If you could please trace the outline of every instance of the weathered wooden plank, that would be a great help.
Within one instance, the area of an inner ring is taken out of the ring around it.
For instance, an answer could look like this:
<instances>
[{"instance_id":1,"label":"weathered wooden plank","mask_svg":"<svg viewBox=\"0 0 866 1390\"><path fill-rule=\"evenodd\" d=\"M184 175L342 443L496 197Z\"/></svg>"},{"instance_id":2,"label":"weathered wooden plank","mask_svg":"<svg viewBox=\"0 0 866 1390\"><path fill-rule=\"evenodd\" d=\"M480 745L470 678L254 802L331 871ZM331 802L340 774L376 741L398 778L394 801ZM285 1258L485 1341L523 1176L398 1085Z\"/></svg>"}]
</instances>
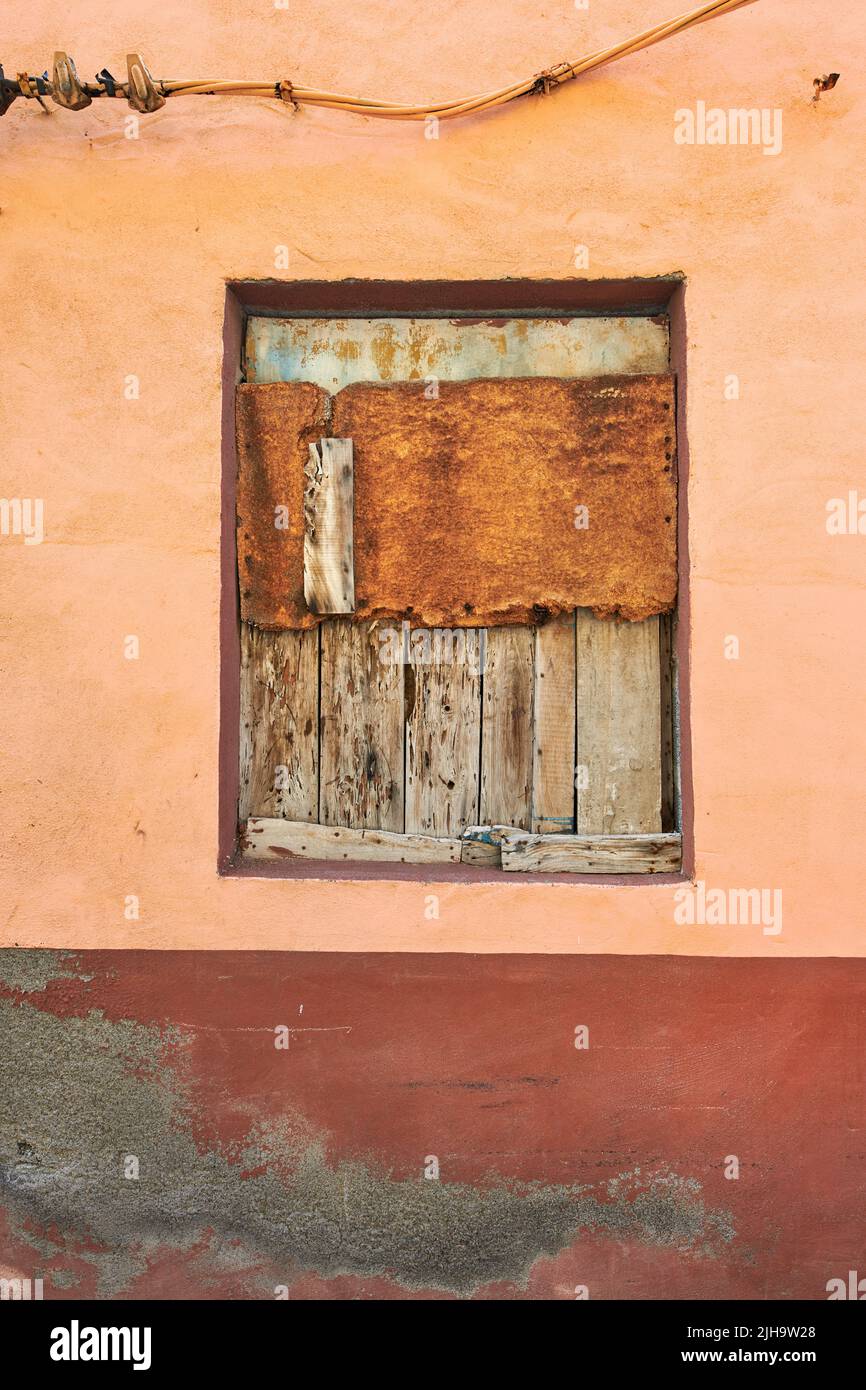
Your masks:
<instances>
[{"instance_id":1,"label":"weathered wooden plank","mask_svg":"<svg viewBox=\"0 0 866 1390\"><path fill-rule=\"evenodd\" d=\"M511 871L565 872L579 874L618 874L675 872L681 867L681 837L678 833L622 836L532 835L518 833L503 836L500 847L503 870Z\"/></svg>"},{"instance_id":2,"label":"weathered wooden plank","mask_svg":"<svg viewBox=\"0 0 866 1390\"><path fill-rule=\"evenodd\" d=\"M589 610L579 609L577 615L577 697L578 761L586 770L585 778L579 782L577 798L577 832L582 835L614 835L652 833L661 831L661 739L658 617L631 624L596 619Z\"/></svg>"},{"instance_id":3,"label":"weathered wooden plank","mask_svg":"<svg viewBox=\"0 0 866 1390\"><path fill-rule=\"evenodd\" d=\"M575 616L571 613L554 618L535 630L533 733L533 776L531 830L540 834L574 829L575 773Z\"/></svg>"},{"instance_id":4,"label":"weathered wooden plank","mask_svg":"<svg viewBox=\"0 0 866 1390\"><path fill-rule=\"evenodd\" d=\"M297 858L334 861L361 860L413 863L457 863L460 859L461 841L456 838L438 838L416 835L406 835L376 830L364 830L308 824L270 818L250 818L244 829L241 845L244 856L254 859L284 859Z\"/></svg>"},{"instance_id":5,"label":"weathered wooden plank","mask_svg":"<svg viewBox=\"0 0 866 1390\"><path fill-rule=\"evenodd\" d=\"M412 664L405 669L407 718L406 795L405 828L407 832L443 836L459 835L467 826L478 822L481 703L481 660L483 649L481 633L472 629L456 631L412 632ZM423 635L428 641L420 645L416 639Z\"/></svg>"},{"instance_id":6,"label":"weathered wooden plank","mask_svg":"<svg viewBox=\"0 0 866 1390\"><path fill-rule=\"evenodd\" d=\"M299 821L318 819L318 662L319 642L318 631L264 631L242 622L241 627L241 692L239 820L244 821L251 815L271 815Z\"/></svg>"},{"instance_id":7,"label":"weathered wooden plank","mask_svg":"<svg viewBox=\"0 0 866 1390\"><path fill-rule=\"evenodd\" d=\"M321 438L318 446L310 443L304 498L305 531L304 538L304 595L307 608L314 614L353 613L355 606L353 541L354 481L352 440L347 438Z\"/></svg>"},{"instance_id":8,"label":"weathered wooden plank","mask_svg":"<svg viewBox=\"0 0 866 1390\"><path fill-rule=\"evenodd\" d=\"M511 626L487 630L482 689L482 727L480 817L482 821L529 829L531 824L532 762L533 735L532 724L534 640L531 628Z\"/></svg>"},{"instance_id":9,"label":"weathered wooden plank","mask_svg":"<svg viewBox=\"0 0 866 1390\"><path fill-rule=\"evenodd\" d=\"M479 841L471 841L461 840L461 863L502 869L500 845Z\"/></svg>"},{"instance_id":10,"label":"weathered wooden plank","mask_svg":"<svg viewBox=\"0 0 866 1390\"><path fill-rule=\"evenodd\" d=\"M390 644L381 642L381 626L335 618L321 624L320 765L320 819L324 824L402 832L404 828L404 694L402 661L391 659Z\"/></svg>"},{"instance_id":11,"label":"weathered wooden plank","mask_svg":"<svg viewBox=\"0 0 866 1390\"><path fill-rule=\"evenodd\" d=\"M511 835L518 831L520 827L504 824L488 824L467 827L462 834L461 862L474 864L491 865L501 868L501 841L504 835Z\"/></svg>"},{"instance_id":12,"label":"weathered wooden plank","mask_svg":"<svg viewBox=\"0 0 866 1390\"><path fill-rule=\"evenodd\" d=\"M677 829L674 687L674 614L660 615L659 625L660 712L661 718L661 830L667 832Z\"/></svg>"}]
</instances>

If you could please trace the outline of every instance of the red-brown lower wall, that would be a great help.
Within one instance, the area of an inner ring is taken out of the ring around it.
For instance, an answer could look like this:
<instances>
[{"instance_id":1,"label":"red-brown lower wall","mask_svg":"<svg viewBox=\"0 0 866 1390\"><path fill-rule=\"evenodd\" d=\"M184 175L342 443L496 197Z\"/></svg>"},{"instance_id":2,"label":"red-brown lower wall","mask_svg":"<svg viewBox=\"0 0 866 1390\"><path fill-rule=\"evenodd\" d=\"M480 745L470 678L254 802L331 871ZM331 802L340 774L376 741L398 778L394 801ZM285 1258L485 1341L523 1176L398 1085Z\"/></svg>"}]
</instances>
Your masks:
<instances>
[{"instance_id":1,"label":"red-brown lower wall","mask_svg":"<svg viewBox=\"0 0 866 1390\"><path fill-rule=\"evenodd\" d=\"M827 1281L865 1268L866 961L560 957L14 951L0 951L0 1274L44 1278L45 1297L272 1298L280 1285L296 1298L568 1298L584 1287L591 1298L827 1298Z\"/></svg>"}]
</instances>

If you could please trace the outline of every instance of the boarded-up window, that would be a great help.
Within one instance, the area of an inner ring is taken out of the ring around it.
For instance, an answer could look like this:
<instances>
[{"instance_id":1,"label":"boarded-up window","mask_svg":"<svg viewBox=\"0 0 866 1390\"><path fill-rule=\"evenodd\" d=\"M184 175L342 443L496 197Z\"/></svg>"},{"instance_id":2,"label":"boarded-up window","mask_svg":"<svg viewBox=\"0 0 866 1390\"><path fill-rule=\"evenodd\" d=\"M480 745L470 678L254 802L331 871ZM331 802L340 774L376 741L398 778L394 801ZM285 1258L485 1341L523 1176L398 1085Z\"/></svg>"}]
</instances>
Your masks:
<instances>
[{"instance_id":1,"label":"boarded-up window","mask_svg":"<svg viewBox=\"0 0 866 1390\"><path fill-rule=\"evenodd\" d=\"M249 319L245 383L238 388L238 577L242 620L240 830L246 857L481 864L503 872L657 872L680 867L671 635L677 597L675 383L668 369L668 329L664 318L488 319Z\"/></svg>"}]
</instances>

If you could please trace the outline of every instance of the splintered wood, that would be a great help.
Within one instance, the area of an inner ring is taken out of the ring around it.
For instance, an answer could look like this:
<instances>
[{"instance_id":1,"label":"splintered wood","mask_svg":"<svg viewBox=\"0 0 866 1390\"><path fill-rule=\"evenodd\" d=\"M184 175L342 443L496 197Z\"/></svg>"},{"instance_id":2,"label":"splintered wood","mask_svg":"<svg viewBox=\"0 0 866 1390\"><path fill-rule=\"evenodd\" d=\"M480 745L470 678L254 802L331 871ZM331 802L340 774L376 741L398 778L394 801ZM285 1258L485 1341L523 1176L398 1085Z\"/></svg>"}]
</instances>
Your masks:
<instances>
[{"instance_id":1,"label":"splintered wood","mask_svg":"<svg viewBox=\"0 0 866 1390\"><path fill-rule=\"evenodd\" d=\"M428 660L406 671L414 689L406 700L412 704L407 713L406 806L405 831L440 836L459 835L469 825L478 821L478 790L481 714L480 638L477 632L447 634L448 644L462 636L466 642L461 659L455 660L444 639L438 651L433 646Z\"/></svg>"},{"instance_id":2,"label":"splintered wood","mask_svg":"<svg viewBox=\"0 0 866 1390\"><path fill-rule=\"evenodd\" d=\"M676 770L675 683L675 614L666 614L659 617L659 649L661 737L661 829L666 832L674 831L677 823L677 800L678 790Z\"/></svg>"},{"instance_id":3,"label":"splintered wood","mask_svg":"<svg viewBox=\"0 0 866 1390\"><path fill-rule=\"evenodd\" d=\"M483 680L483 708L481 762L480 816L481 822L498 822L529 829L531 820L532 762L533 632L528 628L511 626L487 630Z\"/></svg>"},{"instance_id":4,"label":"splintered wood","mask_svg":"<svg viewBox=\"0 0 866 1390\"><path fill-rule=\"evenodd\" d=\"M501 848L503 837L515 833L524 833L515 827L507 825L480 825L466 828L461 838L461 862L474 865L502 867Z\"/></svg>"},{"instance_id":5,"label":"splintered wood","mask_svg":"<svg viewBox=\"0 0 866 1390\"><path fill-rule=\"evenodd\" d=\"M295 858L332 861L367 860L419 864L459 863L461 844L458 838L438 838L373 830L362 830L297 823L271 818L251 818L243 829L244 854L253 859L285 860Z\"/></svg>"},{"instance_id":6,"label":"splintered wood","mask_svg":"<svg viewBox=\"0 0 866 1390\"><path fill-rule=\"evenodd\" d=\"M505 871L530 871L550 873L623 874L674 872L681 867L681 836L675 833L658 835L614 836L545 835L537 836L516 833L503 836L500 844L502 867Z\"/></svg>"},{"instance_id":7,"label":"splintered wood","mask_svg":"<svg viewBox=\"0 0 866 1390\"><path fill-rule=\"evenodd\" d=\"M404 827L404 669L401 662L391 660L375 625L359 625L336 619L321 627L321 713L320 736L321 781L321 819L324 824L402 832Z\"/></svg>"},{"instance_id":8,"label":"splintered wood","mask_svg":"<svg viewBox=\"0 0 866 1390\"><path fill-rule=\"evenodd\" d=\"M670 833L673 808L666 788L665 757L671 757L669 642L655 617L638 624L610 624L581 609L535 630L517 627L438 634L332 618L317 632L264 632L242 625L241 819L268 817L325 828L408 836L407 844L374 837L306 835L301 848L285 833L270 857L289 851L301 857L386 857L407 862L454 862L521 872L648 873L679 867L682 841ZM274 836L271 832L248 843L270 847Z\"/></svg>"},{"instance_id":9,"label":"splintered wood","mask_svg":"<svg viewBox=\"0 0 866 1390\"><path fill-rule=\"evenodd\" d=\"M316 821L318 817L318 679L319 641L317 632L265 632L241 623L241 712L239 817L244 821L249 815L286 817L293 820Z\"/></svg>"},{"instance_id":10,"label":"splintered wood","mask_svg":"<svg viewBox=\"0 0 866 1390\"><path fill-rule=\"evenodd\" d=\"M304 597L311 614L350 614L355 608L353 541L353 451L351 439L322 438L317 446L311 442L305 472L307 480L304 497Z\"/></svg>"},{"instance_id":11,"label":"splintered wood","mask_svg":"<svg viewBox=\"0 0 866 1390\"><path fill-rule=\"evenodd\" d=\"M533 783L531 829L542 834L574 828L575 774L575 621L573 612L553 620L535 631L534 713L533 722Z\"/></svg>"}]
</instances>

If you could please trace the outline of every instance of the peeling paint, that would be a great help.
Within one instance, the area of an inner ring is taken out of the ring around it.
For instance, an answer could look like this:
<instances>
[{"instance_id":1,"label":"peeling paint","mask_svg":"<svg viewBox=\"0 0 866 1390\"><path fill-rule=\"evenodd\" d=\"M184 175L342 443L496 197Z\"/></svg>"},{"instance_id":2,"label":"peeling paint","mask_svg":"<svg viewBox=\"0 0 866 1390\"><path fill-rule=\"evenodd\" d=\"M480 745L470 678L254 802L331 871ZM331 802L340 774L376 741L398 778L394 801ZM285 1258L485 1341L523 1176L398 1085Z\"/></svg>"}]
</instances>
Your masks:
<instances>
[{"instance_id":1,"label":"peeling paint","mask_svg":"<svg viewBox=\"0 0 866 1390\"><path fill-rule=\"evenodd\" d=\"M735 1237L730 1213L705 1207L698 1181L671 1173L628 1171L597 1190L583 1185L512 1181L494 1173L478 1185L396 1177L367 1155L332 1161L325 1136L294 1111L251 1123L238 1153L199 1148L193 1138L196 1116L189 1086L191 1034L127 1021L110 1021L99 1011L62 1020L23 1001L0 1003L0 1183L15 1235L47 1260L57 1256L58 1242L96 1270L100 1297L120 1295L167 1248L190 1251L207 1236L218 1266L254 1269L262 1258L284 1271L288 1282L307 1272L384 1277L406 1288L440 1290L465 1296L494 1281L524 1285L535 1260L564 1250L582 1234L604 1235L713 1256ZM124 1158L131 1153L139 1159L139 1180L124 1178Z\"/></svg>"},{"instance_id":2,"label":"peeling paint","mask_svg":"<svg viewBox=\"0 0 866 1390\"><path fill-rule=\"evenodd\" d=\"M253 316L248 322L245 358L248 383L308 380L333 393L353 383L416 380L429 376L445 382L487 377L553 376L563 378L618 374L635 375L664 372L668 369L669 329L667 318L615 317L448 319L285 319Z\"/></svg>"},{"instance_id":3,"label":"peeling paint","mask_svg":"<svg viewBox=\"0 0 866 1390\"><path fill-rule=\"evenodd\" d=\"M19 948L1 948L0 953L0 982L12 989L25 993L43 992L51 982L57 979L72 978L86 981L92 977L81 973L78 966L79 958L77 954L61 950L38 950Z\"/></svg>"}]
</instances>

